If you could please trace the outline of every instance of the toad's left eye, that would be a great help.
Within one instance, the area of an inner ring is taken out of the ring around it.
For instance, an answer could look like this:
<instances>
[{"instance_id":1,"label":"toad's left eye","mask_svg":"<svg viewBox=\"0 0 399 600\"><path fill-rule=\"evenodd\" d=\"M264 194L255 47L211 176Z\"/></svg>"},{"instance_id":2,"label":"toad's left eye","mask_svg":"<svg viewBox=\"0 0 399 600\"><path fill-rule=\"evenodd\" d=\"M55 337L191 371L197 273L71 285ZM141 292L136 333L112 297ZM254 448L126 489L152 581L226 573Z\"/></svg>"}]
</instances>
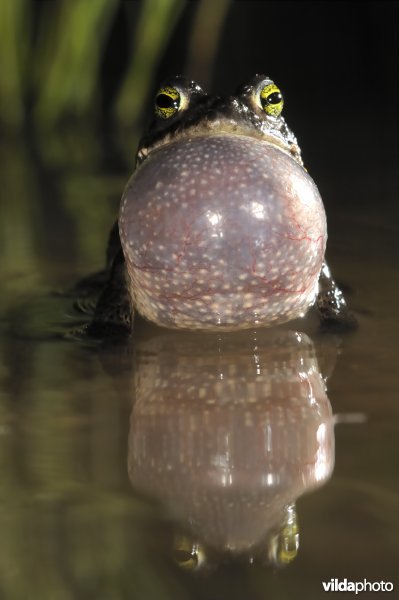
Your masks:
<instances>
[{"instance_id":1,"label":"toad's left eye","mask_svg":"<svg viewBox=\"0 0 399 600\"><path fill-rule=\"evenodd\" d=\"M283 107L284 102L282 94L279 88L273 83L271 83L262 88L260 92L260 103L263 109L267 114L272 116L277 117L281 114Z\"/></svg>"}]
</instances>

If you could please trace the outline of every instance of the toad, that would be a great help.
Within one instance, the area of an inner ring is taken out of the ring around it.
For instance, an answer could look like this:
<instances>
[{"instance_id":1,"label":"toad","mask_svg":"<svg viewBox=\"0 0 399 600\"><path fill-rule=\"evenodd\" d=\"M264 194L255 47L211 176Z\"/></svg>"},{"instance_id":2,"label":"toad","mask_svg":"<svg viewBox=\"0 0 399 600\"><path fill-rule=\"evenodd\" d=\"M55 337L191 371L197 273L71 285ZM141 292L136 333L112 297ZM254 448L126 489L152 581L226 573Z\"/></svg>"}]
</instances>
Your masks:
<instances>
[{"instance_id":1,"label":"toad","mask_svg":"<svg viewBox=\"0 0 399 600\"><path fill-rule=\"evenodd\" d=\"M153 122L139 144L135 169L123 193L118 221L111 234L108 249L107 282L98 300L90 331L109 329L132 332L136 312L146 319L161 326L172 328L227 331L280 324L305 315L312 305L316 308L323 324L353 325L343 294L334 281L324 258L327 238L326 218L322 199L314 182L304 167L297 141L282 115L284 102L282 92L268 76L256 75L231 96L221 97L207 94L197 83L178 76L163 84L155 96Z\"/></svg>"}]
</instances>

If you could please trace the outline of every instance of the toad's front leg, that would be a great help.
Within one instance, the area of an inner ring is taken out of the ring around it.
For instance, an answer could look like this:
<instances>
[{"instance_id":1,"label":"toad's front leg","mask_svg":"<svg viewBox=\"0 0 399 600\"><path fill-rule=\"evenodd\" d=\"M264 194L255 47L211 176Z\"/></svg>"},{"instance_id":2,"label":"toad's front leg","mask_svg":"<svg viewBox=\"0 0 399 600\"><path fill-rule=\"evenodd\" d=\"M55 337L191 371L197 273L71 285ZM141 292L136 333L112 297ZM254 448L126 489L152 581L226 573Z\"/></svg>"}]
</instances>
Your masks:
<instances>
[{"instance_id":1,"label":"toad's front leg","mask_svg":"<svg viewBox=\"0 0 399 600\"><path fill-rule=\"evenodd\" d=\"M88 333L95 336L127 334L131 332L133 328L134 310L132 306L128 289L125 262L122 250L121 248L116 254L113 259L109 269L109 278L98 299L92 320L88 328Z\"/></svg>"},{"instance_id":2,"label":"toad's front leg","mask_svg":"<svg viewBox=\"0 0 399 600\"><path fill-rule=\"evenodd\" d=\"M342 291L337 285L332 277L331 272L326 262L323 263L319 278L319 291L317 295L315 304L319 315L322 327L335 328L346 330L351 330L357 328L357 321L353 314L349 311L347 304Z\"/></svg>"}]
</instances>

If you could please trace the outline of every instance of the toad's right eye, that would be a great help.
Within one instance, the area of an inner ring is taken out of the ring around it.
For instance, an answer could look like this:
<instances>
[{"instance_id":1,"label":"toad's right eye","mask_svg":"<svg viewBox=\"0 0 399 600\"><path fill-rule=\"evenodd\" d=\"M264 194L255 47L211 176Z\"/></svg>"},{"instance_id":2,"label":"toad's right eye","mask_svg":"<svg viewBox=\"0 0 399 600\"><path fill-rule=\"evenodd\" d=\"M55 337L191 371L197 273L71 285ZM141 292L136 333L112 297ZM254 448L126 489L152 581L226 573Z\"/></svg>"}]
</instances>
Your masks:
<instances>
[{"instance_id":1,"label":"toad's right eye","mask_svg":"<svg viewBox=\"0 0 399 600\"><path fill-rule=\"evenodd\" d=\"M278 117L281 113L284 105L283 97L279 88L273 83L269 83L268 85L264 86L260 93L260 103L265 113L274 117Z\"/></svg>"},{"instance_id":2,"label":"toad's right eye","mask_svg":"<svg viewBox=\"0 0 399 600\"><path fill-rule=\"evenodd\" d=\"M155 112L156 116L162 119L169 119L175 115L182 107L182 100L180 92L174 87L168 86L164 86L157 92L155 100Z\"/></svg>"}]
</instances>

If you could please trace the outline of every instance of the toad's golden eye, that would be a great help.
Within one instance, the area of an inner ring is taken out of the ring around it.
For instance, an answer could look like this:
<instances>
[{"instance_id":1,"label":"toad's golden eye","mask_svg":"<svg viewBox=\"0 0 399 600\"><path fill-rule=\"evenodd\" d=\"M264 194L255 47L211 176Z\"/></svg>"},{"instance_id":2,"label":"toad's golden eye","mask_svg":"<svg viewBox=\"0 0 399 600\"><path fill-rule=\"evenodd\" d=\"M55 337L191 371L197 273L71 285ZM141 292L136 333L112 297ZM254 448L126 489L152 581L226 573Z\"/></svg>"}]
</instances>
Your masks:
<instances>
[{"instance_id":1,"label":"toad's golden eye","mask_svg":"<svg viewBox=\"0 0 399 600\"><path fill-rule=\"evenodd\" d=\"M284 102L281 92L277 86L273 83L267 85L261 90L260 95L260 102L263 109L267 114L272 116L277 117L281 114L283 107Z\"/></svg>"},{"instance_id":2,"label":"toad's golden eye","mask_svg":"<svg viewBox=\"0 0 399 600\"><path fill-rule=\"evenodd\" d=\"M163 119L168 119L174 116L178 112L181 107L182 102L180 93L175 87L167 86L163 86L158 92L155 99L155 115Z\"/></svg>"},{"instance_id":3,"label":"toad's golden eye","mask_svg":"<svg viewBox=\"0 0 399 600\"><path fill-rule=\"evenodd\" d=\"M187 535L177 535L174 541L173 548L173 557L176 563L182 568L188 571L194 571L203 567L206 562L206 555L204 549L201 544L199 544L192 540Z\"/></svg>"}]
</instances>

